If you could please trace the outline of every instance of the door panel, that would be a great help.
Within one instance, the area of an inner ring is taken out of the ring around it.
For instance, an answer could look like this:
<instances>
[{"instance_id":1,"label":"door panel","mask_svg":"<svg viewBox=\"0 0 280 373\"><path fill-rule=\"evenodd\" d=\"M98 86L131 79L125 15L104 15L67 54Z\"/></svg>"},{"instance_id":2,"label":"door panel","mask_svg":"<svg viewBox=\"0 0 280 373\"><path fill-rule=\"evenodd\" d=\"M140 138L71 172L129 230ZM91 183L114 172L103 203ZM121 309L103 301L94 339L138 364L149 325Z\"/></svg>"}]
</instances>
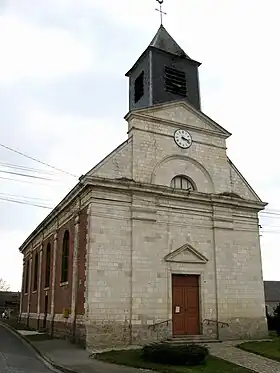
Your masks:
<instances>
[{"instance_id":1,"label":"door panel","mask_svg":"<svg viewBox=\"0 0 280 373\"><path fill-rule=\"evenodd\" d=\"M195 335L199 334L200 330L199 325L199 276L193 275L172 275L172 296L173 318L173 335Z\"/></svg>"}]
</instances>

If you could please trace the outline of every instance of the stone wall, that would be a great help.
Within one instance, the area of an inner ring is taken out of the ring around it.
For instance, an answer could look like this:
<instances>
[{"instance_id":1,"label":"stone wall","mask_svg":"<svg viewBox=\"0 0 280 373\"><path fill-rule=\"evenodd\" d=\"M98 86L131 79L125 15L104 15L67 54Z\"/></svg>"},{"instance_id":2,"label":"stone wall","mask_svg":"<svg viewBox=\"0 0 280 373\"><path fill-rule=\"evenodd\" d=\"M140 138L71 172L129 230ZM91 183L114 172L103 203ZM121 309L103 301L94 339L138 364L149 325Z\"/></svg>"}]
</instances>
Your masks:
<instances>
[{"instance_id":1,"label":"stone wall","mask_svg":"<svg viewBox=\"0 0 280 373\"><path fill-rule=\"evenodd\" d=\"M91 207L88 279L88 312L87 341L89 347L124 345L128 343L140 344L172 334L172 323L168 325L161 334L149 326L172 318L172 297L171 280L172 274L196 274L200 276L200 317L201 333L213 338L251 338L265 336L267 332L265 313L257 211L264 207L255 193L227 158L226 149L226 139L230 134L210 119L183 104L174 103L130 113L127 118L132 157L119 157L119 170L132 169L132 177L138 190L133 191L133 184L122 188L113 185L98 192ZM190 194L170 189L170 184L173 177L182 174L191 177L198 191ZM208 260L202 262L196 258L186 261L178 256L167 262L164 258L185 245L189 245ZM193 144L187 151L180 148L173 141L173 133L178 128L185 128L192 134ZM105 161L99 169L108 178L116 178L116 172ZM235 193L243 198L221 197L221 193ZM216 320L230 324L228 328L217 327ZM166 187L157 192L157 185ZM212 321L209 325L204 322L205 318Z\"/></svg>"},{"instance_id":2,"label":"stone wall","mask_svg":"<svg viewBox=\"0 0 280 373\"><path fill-rule=\"evenodd\" d=\"M91 204L89 215L90 223L88 251L87 276L87 343L90 349L96 345L108 345L110 338L114 345L129 343L129 327L131 315L131 222L130 197L126 195L120 195L112 191L106 195L106 191L102 190L95 190L93 194L95 198Z\"/></svg>"},{"instance_id":3,"label":"stone wall","mask_svg":"<svg viewBox=\"0 0 280 373\"><path fill-rule=\"evenodd\" d=\"M219 197L220 207L216 207L213 197L209 196L203 200L197 193L186 197L174 192L172 199L149 192L135 193L130 189L127 194L103 189L101 201L97 191L96 200L91 206L89 262L87 342L89 348L111 347L129 344L142 344L153 340L162 339L162 335L172 337L171 328L172 322L159 336L157 328L153 334L150 325L172 319L172 299L171 278L172 274L200 274L200 315L201 333L209 337L222 339L253 338L265 336L267 331L264 310L264 301L257 221L256 213L251 209L244 209L243 202L224 197ZM197 256L185 246L187 255L175 252L185 245L191 245L199 255ZM215 320L230 324L227 328L216 327ZM165 259L170 253L174 256L167 263ZM209 325L204 322L205 318L214 321ZM200 256L207 259L201 261Z\"/></svg>"}]
</instances>

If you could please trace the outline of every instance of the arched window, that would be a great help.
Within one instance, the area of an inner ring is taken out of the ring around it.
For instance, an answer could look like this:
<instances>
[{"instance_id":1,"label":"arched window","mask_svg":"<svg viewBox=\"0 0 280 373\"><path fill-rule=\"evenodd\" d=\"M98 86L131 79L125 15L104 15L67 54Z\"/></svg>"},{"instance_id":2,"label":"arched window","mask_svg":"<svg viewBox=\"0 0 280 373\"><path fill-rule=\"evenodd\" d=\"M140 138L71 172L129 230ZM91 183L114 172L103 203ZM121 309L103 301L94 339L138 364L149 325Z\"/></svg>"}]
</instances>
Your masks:
<instances>
[{"instance_id":1,"label":"arched window","mask_svg":"<svg viewBox=\"0 0 280 373\"><path fill-rule=\"evenodd\" d=\"M193 181L187 177L183 175L178 175L173 178L171 182L171 187L177 189L181 189L189 191L192 191L197 190Z\"/></svg>"},{"instance_id":2,"label":"arched window","mask_svg":"<svg viewBox=\"0 0 280 373\"><path fill-rule=\"evenodd\" d=\"M70 242L69 236L69 232L67 229L64 234L63 240L62 253L61 272L61 283L69 281L68 280L68 270L69 252L69 240Z\"/></svg>"},{"instance_id":3,"label":"arched window","mask_svg":"<svg viewBox=\"0 0 280 373\"><path fill-rule=\"evenodd\" d=\"M38 269L39 261L39 257L38 253L35 254L34 267L34 272L33 287L33 291L36 291L38 287Z\"/></svg>"},{"instance_id":4,"label":"arched window","mask_svg":"<svg viewBox=\"0 0 280 373\"><path fill-rule=\"evenodd\" d=\"M51 247L50 243L48 243L46 251L46 255L45 270L45 288L49 287L50 285L50 279L51 261Z\"/></svg>"}]
</instances>

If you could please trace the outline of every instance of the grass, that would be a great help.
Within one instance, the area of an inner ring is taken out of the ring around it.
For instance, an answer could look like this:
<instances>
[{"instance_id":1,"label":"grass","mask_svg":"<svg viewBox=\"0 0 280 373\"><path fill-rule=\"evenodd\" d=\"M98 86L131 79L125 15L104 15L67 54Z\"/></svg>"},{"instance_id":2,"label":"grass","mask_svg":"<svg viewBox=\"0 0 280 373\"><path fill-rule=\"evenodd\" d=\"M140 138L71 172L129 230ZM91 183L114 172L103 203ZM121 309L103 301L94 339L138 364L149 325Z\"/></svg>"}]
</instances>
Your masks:
<instances>
[{"instance_id":1,"label":"grass","mask_svg":"<svg viewBox=\"0 0 280 373\"><path fill-rule=\"evenodd\" d=\"M276 331L269 331L269 338L271 339L275 339L279 338L277 335Z\"/></svg>"},{"instance_id":2,"label":"grass","mask_svg":"<svg viewBox=\"0 0 280 373\"><path fill-rule=\"evenodd\" d=\"M243 350L254 353L261 356L275 360L280 362L280 338L278 337L274 337L272 341L252 342L246 342L239 345L238 347Z\"/></svg>"},{"instance_id":3,"label":"grass","mask_svg":"<svg viewBox=\"0 0 280 373\"><path fill-rule=\"evenodd\" d=\"M204 365L192 367L182 366L173 366L151 363L141 360L141 350L137 350L132 350L112 351L99 354L96 355L95 358L101 361L139 368L152 370L163 373L251 373L251 371L220 359L215 358L210 356L207 360L206 364Z\"/></svg>"}]
</instances>

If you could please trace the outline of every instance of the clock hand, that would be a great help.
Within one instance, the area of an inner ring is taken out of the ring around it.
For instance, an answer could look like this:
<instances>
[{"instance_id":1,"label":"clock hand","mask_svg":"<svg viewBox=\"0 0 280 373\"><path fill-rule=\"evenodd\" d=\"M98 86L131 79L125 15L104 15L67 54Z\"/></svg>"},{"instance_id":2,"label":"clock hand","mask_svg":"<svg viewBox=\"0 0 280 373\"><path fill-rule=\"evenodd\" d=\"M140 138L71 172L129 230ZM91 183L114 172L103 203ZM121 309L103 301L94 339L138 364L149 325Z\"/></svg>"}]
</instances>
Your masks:
<instances>
[{"instance_id":1,"label":"clock hand","mask_svg":"<svg viewBox=\"0 0 280 373\"><path fill-rule=\"evenodd\" d=\"M189 142L189 139L186 138L182 136L182 139L188 142Z\"/></svg>"}]
</instances>

